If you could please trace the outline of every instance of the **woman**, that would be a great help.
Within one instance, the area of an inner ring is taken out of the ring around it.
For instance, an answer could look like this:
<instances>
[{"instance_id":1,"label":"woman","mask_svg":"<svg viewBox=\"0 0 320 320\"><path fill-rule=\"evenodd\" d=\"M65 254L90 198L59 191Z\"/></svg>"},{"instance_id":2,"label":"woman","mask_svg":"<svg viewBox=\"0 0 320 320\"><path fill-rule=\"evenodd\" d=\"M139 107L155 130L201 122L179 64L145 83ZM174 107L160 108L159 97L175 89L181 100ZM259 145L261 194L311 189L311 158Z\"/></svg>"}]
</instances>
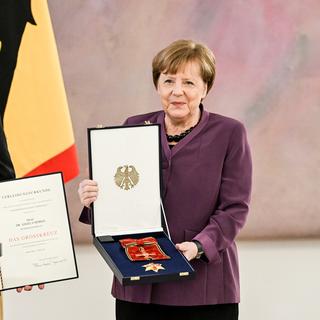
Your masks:
<instances>
[{"instance_id":1,"label":"woman","mask_svg":"<svg viewBox=\"0 0 320 320\"><path fill-rule=\"evenodd\" d=\"M239 276L236 245L234 239L244 224L246 219L251 189L251 158L244 127L240 122L205 110L202 103L212 86L215 78L215 60L211 51L204 45L185 40L178 40L159 52L153 60L153 80L164 110L128 118L124 124L160 123L161 127L163 190L162 197L172 239L176 246L188 259L196 271L195 280L178 281L149 285L122 287L116 278L113 283L112 293L116 299L116 311L117 319L194 319L198 320L213 319L238 319L239 287ZM98 187L95 181L85 180L80 183L78 191L82 204L86 207L80 217L80 221L90 223L90 212L87 208L98 197Z\"/></svg>"}]
</instances>

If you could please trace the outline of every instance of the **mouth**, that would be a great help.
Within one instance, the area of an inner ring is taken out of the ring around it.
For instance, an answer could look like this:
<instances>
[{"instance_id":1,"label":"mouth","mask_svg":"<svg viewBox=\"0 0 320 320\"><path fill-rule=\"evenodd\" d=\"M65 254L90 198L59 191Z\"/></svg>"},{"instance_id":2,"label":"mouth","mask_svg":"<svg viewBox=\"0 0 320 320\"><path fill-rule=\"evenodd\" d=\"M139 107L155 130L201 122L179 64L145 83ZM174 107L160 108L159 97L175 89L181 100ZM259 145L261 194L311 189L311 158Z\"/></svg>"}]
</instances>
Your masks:
<instances>
[{"instance_id":1,"label":"mouth","mask_svg":"<svg viewBox=\"0 0 320 320\"><path fill-rule=\"evenodd\" d=\"M171 103L171 104L177 107L181 107L185 105L187 103L178 101L174 101L172 102Z\"/></svg>"}]
</instances>

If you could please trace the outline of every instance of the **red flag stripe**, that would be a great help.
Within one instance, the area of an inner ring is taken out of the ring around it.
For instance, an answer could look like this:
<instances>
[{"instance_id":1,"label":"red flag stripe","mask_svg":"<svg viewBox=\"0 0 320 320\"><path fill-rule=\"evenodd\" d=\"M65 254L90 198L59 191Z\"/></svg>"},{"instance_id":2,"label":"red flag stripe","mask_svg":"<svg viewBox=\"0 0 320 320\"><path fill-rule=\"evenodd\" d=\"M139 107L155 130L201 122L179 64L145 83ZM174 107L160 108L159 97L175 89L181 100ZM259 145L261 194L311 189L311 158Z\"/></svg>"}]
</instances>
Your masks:
<instances>
[{"instance_id":1,"label":"red flag stripe","mask_svg":"<svg viewBox=\"0 0 320 320\"><path fill-rule=\"evenodd\" d=\"M46 161L25 175L26 176L31 176L46 173L61 171L63 172L63 178L65 183L77 176L79 172L79 168L77 158L76 146L74 144L62 152L58 154L52 158Z\"/></svg>"}]
</instances>

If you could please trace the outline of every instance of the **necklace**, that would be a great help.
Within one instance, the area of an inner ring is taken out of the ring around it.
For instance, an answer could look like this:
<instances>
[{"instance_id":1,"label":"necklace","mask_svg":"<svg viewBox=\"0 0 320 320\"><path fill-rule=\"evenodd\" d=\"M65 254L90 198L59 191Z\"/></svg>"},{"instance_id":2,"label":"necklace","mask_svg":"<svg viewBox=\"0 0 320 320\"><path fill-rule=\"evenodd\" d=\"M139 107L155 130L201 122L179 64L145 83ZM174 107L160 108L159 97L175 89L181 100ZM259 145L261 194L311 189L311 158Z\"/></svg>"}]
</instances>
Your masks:
<instances>
[{"instance_id":1,"label":"necklace","mask_svg":"<svg viewBox=\"0 0 320 320\"><path fill-rule=\"evenodd\" d=\"M184 138L186 136L193 130L194 126L191 127L178 135L170 135L166 134L167 140L169 142L178 142Z\"/></svg>"}]
</instances>

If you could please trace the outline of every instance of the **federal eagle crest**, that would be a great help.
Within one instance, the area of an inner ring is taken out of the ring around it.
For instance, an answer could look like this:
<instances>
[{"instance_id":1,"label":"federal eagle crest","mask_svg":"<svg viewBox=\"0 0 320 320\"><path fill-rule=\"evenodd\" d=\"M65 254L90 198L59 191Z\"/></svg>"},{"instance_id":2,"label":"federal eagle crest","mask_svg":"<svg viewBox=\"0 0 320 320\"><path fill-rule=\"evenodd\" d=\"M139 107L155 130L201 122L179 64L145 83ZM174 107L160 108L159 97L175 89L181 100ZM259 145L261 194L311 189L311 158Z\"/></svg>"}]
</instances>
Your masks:
<instances>
[{"instance_id":1,"label":"federal eagle crest","mask_svg":"<svg viewBox=\"0 0 320 320\"><path fill-rule=\"evenodd\" d=\"M139 181L139 174L136 170L134 166L130 165L126 165L118 167L116 173L114 177L114 180L117 186L118 186L122 189L127 190L132 189Z\"/></svg>"}]
</instances>

